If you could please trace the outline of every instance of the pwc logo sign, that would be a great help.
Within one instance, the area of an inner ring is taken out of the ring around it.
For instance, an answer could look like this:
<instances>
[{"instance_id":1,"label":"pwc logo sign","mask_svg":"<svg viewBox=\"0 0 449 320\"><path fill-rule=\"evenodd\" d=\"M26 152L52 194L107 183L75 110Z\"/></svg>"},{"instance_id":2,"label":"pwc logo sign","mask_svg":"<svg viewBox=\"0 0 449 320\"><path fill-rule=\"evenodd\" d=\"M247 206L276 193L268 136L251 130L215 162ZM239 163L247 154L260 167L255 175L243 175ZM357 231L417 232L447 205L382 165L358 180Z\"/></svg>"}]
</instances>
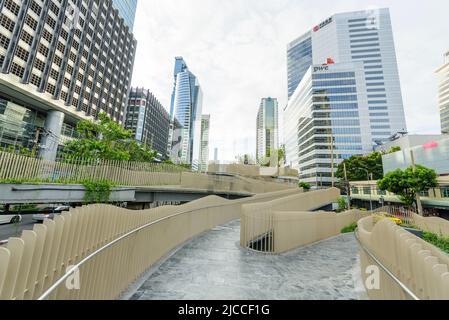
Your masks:
<instances>
[{"instance_id":1,"label":"pwc logo sign","mask_svg":"<svg viewBox=\"0 0 449 320\"><path fill-rule=\"evenodd\" d=\"M313 32L316 32L320 30L326 26L333 22L333 18L331 17L329 18L313 28Z\"/></svg>"}]
</instances>

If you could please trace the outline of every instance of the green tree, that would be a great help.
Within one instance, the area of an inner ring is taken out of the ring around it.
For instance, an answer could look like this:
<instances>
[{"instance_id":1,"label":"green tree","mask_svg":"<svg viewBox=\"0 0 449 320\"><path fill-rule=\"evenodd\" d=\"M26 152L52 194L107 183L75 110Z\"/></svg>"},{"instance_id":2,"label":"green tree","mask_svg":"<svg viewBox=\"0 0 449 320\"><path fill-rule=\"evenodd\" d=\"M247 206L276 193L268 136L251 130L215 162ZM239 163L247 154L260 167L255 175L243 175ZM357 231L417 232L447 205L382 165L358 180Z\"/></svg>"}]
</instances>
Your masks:
<instances>
[{"instance_id":1,"label":"green tree","mask_svg":"<svg viewBox=\"0 0 449 320\"><path fill-rule=\"evenodd\" d=\"M98 159L107 160L136 161L143 162L153 162L157 154L156 152L139 143L133 138L132 131L124 129L118 124L110 119L105 113L100 113L98 122L86 121L80 121L77 125L77 131L81 138L68 142L65 146L63 152L66 158Z\"/></svg>"},{"instance_id":2,"label":"green tree","mask_svg":"<svg viewBox=\"0 0 449 320\"><path fill-rule=\"evenodd\" d=\"M299 188L301 188L306 192L311 190L311 185L309 183L305 182L299 182L299 185L298 183Z\"/></svg>"},{"instance_id":3,"label":"green tree","mask_svg":"<svg viewBox=\"0 0 449 320\"><path fill-rule=\"evenodd\" d=\"M416 168L410 167L405 170L398 169L385 175L385 177L378 181L378 186L381 190L390 192L396 194L403 203L411 207L416 201L416 194L422 192L428 191L430 189L437 187L437 173L432 169L427 168L423 166L417 165Z\"/></svg>"},{"instance_id":4,"label":"green tree","mask_svg":"<svg viewBox=\"0 0 449 320\"><path fill-rule=\"evenodd\" d=\"M381 153L382 152L374 152L366 156L354 156L350 158L343 161L338 167L336 175L338 179L344 180L345 177L344 172L344 165L346 165L347 177L349 181L363 181L368 179L367 172L372 174L374 180L379 180L383 178L383 167L382 156L386 154L392 153L402 150L398 147L393 147L390 151Z\"/></svg>"}]
</instances>

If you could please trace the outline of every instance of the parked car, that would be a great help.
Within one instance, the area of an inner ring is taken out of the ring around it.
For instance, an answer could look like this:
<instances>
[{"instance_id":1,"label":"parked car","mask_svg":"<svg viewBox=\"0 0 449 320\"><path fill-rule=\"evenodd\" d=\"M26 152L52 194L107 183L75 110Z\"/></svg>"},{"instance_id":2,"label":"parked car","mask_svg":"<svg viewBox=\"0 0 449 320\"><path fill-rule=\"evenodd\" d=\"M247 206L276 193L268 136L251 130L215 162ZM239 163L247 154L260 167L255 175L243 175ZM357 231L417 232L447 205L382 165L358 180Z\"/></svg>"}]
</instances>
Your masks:
<instances>
[{"instance_id":1,"label":"parked car","mask_svg":"<svg viewBox=\"0 0 449 320\"><path fill-rule=\"evenodd\" d=\"M22 221L22 217L21 215L8 213L8 214L2 211L0 211L0 225L5 224L19 223Z\"/></svg>"},{"instance_id":2,"label":"parked car","mask_svg":"<svg viewBox=\"0 0 449 320\"><path fill-rule=\"evenodd\" d=\"M42 209L37 213L33 215L33 220L37 222L42 222L47 219L54 219L55 216L60 214L65 211L69 211L71 207L69 206L60 206L56 207L49 207Z\"/></svg>"}]
</instances>

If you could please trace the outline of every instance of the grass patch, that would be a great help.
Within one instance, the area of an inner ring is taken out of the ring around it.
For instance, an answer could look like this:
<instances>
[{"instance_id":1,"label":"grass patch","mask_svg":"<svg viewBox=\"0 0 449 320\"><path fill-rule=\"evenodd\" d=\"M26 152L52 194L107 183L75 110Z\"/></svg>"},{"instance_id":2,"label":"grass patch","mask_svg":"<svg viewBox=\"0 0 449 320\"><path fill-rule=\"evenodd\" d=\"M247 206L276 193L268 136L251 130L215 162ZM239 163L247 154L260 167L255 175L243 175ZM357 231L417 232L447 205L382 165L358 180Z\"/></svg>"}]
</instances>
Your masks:
<instances>
[{"instance_id":1,"label":"grass patch","mask_svg":"<svg viewBox=\"0 0 449 320\"><path fill-rule=\"evenodd\" d=\"M423 240L424 240L437 247L443 251L449 254L449 237L445 237L441 235L442 236L429 232L424 232L423 235Z\"/></svg>"},{"instance_id":2,"label":"grass patch","mask_svg":"<svg viewBox=\"0 0 449 320\"><path fill-rule=\"evenodd\" d=\"M356 231L354 230L356 230L358 226L357 223L354 223L342 229L341 232L343 234L348 233L352 233Z\"/></svg>"}]
</instances>

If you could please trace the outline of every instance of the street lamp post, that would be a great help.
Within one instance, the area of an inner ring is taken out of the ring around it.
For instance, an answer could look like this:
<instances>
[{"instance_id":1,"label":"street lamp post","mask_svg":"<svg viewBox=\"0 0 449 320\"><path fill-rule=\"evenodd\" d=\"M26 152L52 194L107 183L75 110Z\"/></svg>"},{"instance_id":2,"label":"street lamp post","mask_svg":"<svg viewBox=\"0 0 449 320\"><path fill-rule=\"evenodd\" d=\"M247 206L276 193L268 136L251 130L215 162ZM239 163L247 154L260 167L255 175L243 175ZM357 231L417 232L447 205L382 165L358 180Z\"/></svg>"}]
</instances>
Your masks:
<instances>
[{"instance_id":1,"label":"street lamp post","mask_svg":"<svg viewBox=\"0 0 449 320\"><path fill-rule=\"evenodd\" d=\"M370 208L372 212L373 210L372 192L372 187L370 182L374 180L373 178L373 174L369 172L370 171L366 169L361 167L356 168L365 171L367 174L368 181L370 189Z\"/></svg>"}]
</instances>

